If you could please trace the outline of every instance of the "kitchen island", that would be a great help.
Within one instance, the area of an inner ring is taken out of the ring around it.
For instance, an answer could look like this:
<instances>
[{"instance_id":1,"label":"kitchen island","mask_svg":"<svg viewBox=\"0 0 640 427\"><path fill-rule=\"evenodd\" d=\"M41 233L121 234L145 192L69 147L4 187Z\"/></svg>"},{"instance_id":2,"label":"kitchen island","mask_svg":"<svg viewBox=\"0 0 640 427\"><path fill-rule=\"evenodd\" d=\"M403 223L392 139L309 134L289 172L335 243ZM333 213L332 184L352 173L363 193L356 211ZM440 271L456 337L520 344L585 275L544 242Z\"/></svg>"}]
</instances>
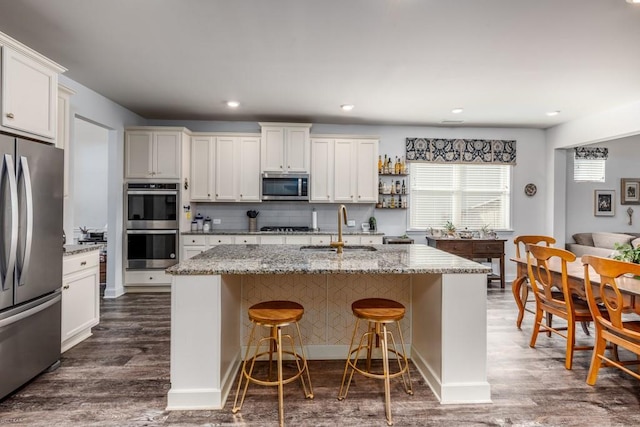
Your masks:
<instances>
[{"instance_id":1,"label":"kitchen island","mask_svg":"<svg viewBox=\"0 0 640 427\"><path fill-rule=\"evenodd\" d=\"M233 384L242 356L241 350L249 325L247 308L256 302L273 299L295 300L304 306L305 314L300 324L309 359L345 359L354 320L349 306L357 299L371 297L391 298L407 306L407 315L402 322L407 348L413 363L442 403L475 403L490 402L490 388L486 375L487 354L486 333L486 277L490 269L482 265L425 245L376 245L364 247L346 247L343 254L334 253L329 247L290 245L221 245L167 269L167 273L173 275L171 313L171 388L168 393L168 410L221 409Z\"/></svg>"}]
</instances>

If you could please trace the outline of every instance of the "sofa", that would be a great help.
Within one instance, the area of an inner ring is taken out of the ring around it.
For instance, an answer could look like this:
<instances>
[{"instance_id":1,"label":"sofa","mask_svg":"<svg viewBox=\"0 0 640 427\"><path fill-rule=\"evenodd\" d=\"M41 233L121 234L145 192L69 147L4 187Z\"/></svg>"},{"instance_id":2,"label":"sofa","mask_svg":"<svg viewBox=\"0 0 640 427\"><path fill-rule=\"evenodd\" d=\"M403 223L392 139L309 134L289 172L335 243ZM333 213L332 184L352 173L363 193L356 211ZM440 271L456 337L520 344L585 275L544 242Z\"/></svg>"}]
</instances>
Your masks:
<instances>
[{"instance_id":1,"label":"sofa","mask_svg":"<svg viewBox=\"0 0 640 427\"><path fill-rule=\"evenodd\" d=\"M634 248L640 246L640 233L622 233L600 232L595 232L591 233L577 233L573 235L574 243L566 243L566 249L572 252L579 258L583 255L592 255L604 257L610 257L615 251L614 247L616 243L621 244L631 244Z\"/></svg>"}]
</instances>

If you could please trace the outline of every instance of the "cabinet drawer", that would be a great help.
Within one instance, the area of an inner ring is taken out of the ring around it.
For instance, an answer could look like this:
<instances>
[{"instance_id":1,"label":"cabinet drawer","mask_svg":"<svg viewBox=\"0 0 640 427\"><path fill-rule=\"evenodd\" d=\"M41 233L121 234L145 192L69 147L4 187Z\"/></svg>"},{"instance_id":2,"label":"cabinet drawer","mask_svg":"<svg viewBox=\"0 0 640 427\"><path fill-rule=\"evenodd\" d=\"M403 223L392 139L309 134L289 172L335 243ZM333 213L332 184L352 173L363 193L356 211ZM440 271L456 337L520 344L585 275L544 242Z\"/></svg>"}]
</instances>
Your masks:
<instances>
[{"instance_id":1,"label":"cabinet drawer","mask_svg":"<svg viewBox=\"0 0 640 427\"><path fill-rule=\"evenodd\" d=\"M63 258L63 275L70 274L87 268L96 267L99 265L99 250L89 252L76 255L71 255Z\"/></svg>"},{"instance_id":2,"label":"cabinet drawer","mask_svg":"<svg viewBox=\"0 0 640 427\"><path fill-rule=\"evenodd\" d=\"M502 242L473 242L473 249L474 255L481 254L502 254L504 249Z\"/></svg>"},{"instance_id":3,"label":"cabinet drawer","mask_svg":"<svg viewBox=\"0 0 640 427\"><path fill-rule=\"evenodd\" d=\"M152 270L148 271L127 271L125 274L125 285L139 285L143 284L150 285L170 285L172 281L172 276L165 274L163 270L157 271Z\"/></svg>"},{"instance_id":4,"label":"cabinet drawer","mask_svg":"<svg viewBox=\"0 0 640 427\"><path fill-rule=\"evenodd\" d=\"M285 236L285 243L287 244L306 245L310 244L311 240L310 236Z\"/></svg>"},{"instance_id":5,"label":"cabinet drawer","mask_svg":"<svg viewBox=\"0 0 640 427\"><path fill-rule=\"evenodd\" d=\"M447 242L443 241L438 241L436 248L453 254L467 256L471 256L472 252L472 248L471 243L454 241Z\"/></svg>"},{"instance_id":6,"label":"cabinet drawer","mask_svg":"<svg viewBox=\"0 0 640 427\"><path fill-rule=\"evenodd\" d=\"M260 244L283 244L284 242L284 236L260 236Z\"/></svg>"},{"instance_id":7,"label":"cabinet drawer","mask_svg":"<svg viewBox=\"0 0 640 427\"><path fill-rule=\"evenodd\" d=\"M247 235L245 236L241 235L239 236L235 236L234 243L237 244L257 244L258 240L258 236L252 235Z\"/></svg>"},{"instance_id":8,"label":"cabinet drawer","mask_svg":"<svg viewBox=\"0 0 640 427\"><path fill-rule=\"evenodd\" d=\"M361 244L381 244L383 243L382 238L382 236L361 236Z\"/></svg>"},{"instance_id":9,"label":"cabinet drawer","mask_svg":"<svg viewBox=\"0 0 640 427\"><path fill-rule=\"evenodd\" d=\"M234 240L233 236L225 235L211 235L213 236L208 236L208 241L209 245L229 244L233 244Z\"/></svg>"},{"instance_id":10,"label":"cabinet drawer","mask_svg":"<svg viewBox=\"0 0 640 427\"><path fill-rule=\"evenodd\" d=\"M331 236L329 235L320 235L316 236L311 236L311 244L314 245L328 245L331 241Z\"/></svg>"},{"instance_id":11,"label":"cabinet drawer","mask_svg":"<svg viewBox=\"0 0 640 427\"><path fill-rule=\"evenodd\" d=\"M205 246L206 244L206 236L202 235L194 236L196 235L188 235L182 237L183 245L194 245Z\"/></svg>"}]
</instances>

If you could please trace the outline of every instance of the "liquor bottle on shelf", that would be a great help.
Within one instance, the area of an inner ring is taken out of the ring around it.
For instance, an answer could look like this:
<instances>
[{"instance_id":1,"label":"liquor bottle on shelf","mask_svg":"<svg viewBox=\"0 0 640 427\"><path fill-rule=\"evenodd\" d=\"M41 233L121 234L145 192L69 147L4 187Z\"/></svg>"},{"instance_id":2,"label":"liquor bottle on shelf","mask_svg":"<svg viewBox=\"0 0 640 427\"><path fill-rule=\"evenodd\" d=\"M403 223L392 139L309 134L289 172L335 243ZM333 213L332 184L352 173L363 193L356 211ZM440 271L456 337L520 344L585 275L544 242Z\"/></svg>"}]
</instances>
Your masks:
<instances>
[{"instance_id":1,"label":"liquor bottle on shelf","mask_svg":"<svg viewBox=\"0 0 640 427\"><path fill-rule=\"evenodd\" d=\"M395 159L394 170L394 174L399 174L400 166L399 159L396 155Z\"/></svg>"},{"instance_id":2,"label":"liquor bottle on shelf","mask_svg":"<svg viewBox=\"0 0 640 427\"><path fill-rule=\"evenodd\" d=\"M391 181L390 190L390 194L394 194L396 193L394 183L393 185L393 181Z\"/></svg>"},{"instance_id":3,"label":"liquor bottle on shelf","mask_svg":"<svg viewBox=\"0 0 640 427\"><path fill-rule=\"evenodd\" d=\"M381 174L383 170L382 161L381 155L379 155L377 166L378 170L378 173Z\"/></svg>"},{"instance_id":4,"label":"liquor bottle on shelf","mask_svg":"<svg viewBox=\"0 0 640 427\"><path fill-rule=\"evenodd\" d=\"M392 162L390 156L387 162L387 174L391 174L393 173L393 169Z\"/></svg>"},{"instance_id":5,"label":"liquor bottle on shelf","mask_svg":"<svg viewBox=\"0 0 640 427\"><path fill-rule=\"evenodd\" d=\"M402 183L401 190L401 194L406 194L406 190L405 181L403 178Z\"/></svg>"},{"instance_id":6,"label":"liquor bottle on shelf","mask_svg":"<svg viewBox=\"0 0 640 427\"><path fill-rule=\"evenodd\" d=\"M388 207L392 208L395 208L395 197L392 196L390 200L390 206Z\"/></svg>"},{"instance_id":7,"label":"liquor bottle on shelf","mask_svg":"<svg viewBox=\"0 0 640 427\"><path fill-rule=\"evenodd\" d=\"M402 156L400 160L400 174L406 174L406 166L404 158L404 156Z\"/></svg>"},{"instance_id":8,"label":"liquor bottle on shelf","mask_svg":"<svg viewBox=\"0 0 640 427\"><path fill-rule=\"evenodd\" d=\"M380 195L381 193L382 195L384 188L381 178L379 181L379 185L378 189Z\"/></svg>"},{"instance_id":9,"label":"liquor bottle on shelf","mask_svg":"<svg viewBox=\"0 0 640 427\"><path fill-rule=\"evenodd\" d=\"M396 194L401 194L401 188L400 181L398 180L396 180L395 185L395 190Z\"/></svg>"},{"instance_id":10,"label":"liquor bottle on shelf","mask_svg":"<svg viewBox=\"0 0 640 427\"><path fill-rule=\"evenodd\" d=\"M385 153L384 162L382 168L382 172L383 174L387 174L388 172L388 167L387 160L388 162L387 156Z\"/></svg>"}]
</instances>

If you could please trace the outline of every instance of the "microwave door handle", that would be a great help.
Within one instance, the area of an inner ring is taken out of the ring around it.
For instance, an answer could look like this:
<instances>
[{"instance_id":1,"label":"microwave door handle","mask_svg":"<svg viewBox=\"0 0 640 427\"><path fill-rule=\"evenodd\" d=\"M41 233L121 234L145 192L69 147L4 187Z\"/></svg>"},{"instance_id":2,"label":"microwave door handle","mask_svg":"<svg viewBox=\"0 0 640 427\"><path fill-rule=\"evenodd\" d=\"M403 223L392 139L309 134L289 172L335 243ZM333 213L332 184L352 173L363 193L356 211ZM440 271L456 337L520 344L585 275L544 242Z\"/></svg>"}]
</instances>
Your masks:
<instances>
[{"instance_id":1,"label":"microwave door handle","mask_svg":"<svg viewBox=\"0 0 640 427\"><path fill-rule=\"evenodd\" d=\"M298 186L297 190L298 196L302 196L302 183L303 179L302 178L298 178Z\"/></svg>"},{"instance_id":2,"label":"microwave door handle","mask_svg":"<svg viewBox=\"0 0 640 427\"><path fill-rule=\"evenodd\" d=\"M172 191L155 191L135 190L127 190L127 194L132 195L176 195L178 192L174 190Z\"/></svg>"},{"instance_id":3,"label":"microwave door handle","mask_svg":"<svg viewBox=\"0 0 640 427\"><path fill-rule=\"evenodd\" d=\"M31 177L27 158L23 156L20 156L20 161L18 165L18 181L22 175L25 192L25 203L26 207L25 220L26 225L25 238L25 246L21 265L18 263L18 286L24 285L26 276L29 269L32 245L33 229L33 199Z\"/></svg>"},{"instance_id":4,"label":"microwave door handle","mask_svg":"<svg viewBox=\"0 0 640 427\"><path fill-rule=\"evenodd\" d=\"M0 271L0 288L6 291L11 284L8 279L12 278L15 266L17 252L18 234L18 201L16 176L12 156L6 153L3 158L4 162L4 167L0 166L2 171L6 174L9 184L11 221L10 240L9 253L5 272ZM0 176L0 184L4 177Z\"/></svg>"},{"instance_id":5,"label":"microwave door handle","mask_svg":"<svg viewBox=\"0 0 640 427\"><path fill-rule=\"evenodd\" d=\"M177 234L177 230L127 230L127 234Z\"/></svg>"}]
</instances>

